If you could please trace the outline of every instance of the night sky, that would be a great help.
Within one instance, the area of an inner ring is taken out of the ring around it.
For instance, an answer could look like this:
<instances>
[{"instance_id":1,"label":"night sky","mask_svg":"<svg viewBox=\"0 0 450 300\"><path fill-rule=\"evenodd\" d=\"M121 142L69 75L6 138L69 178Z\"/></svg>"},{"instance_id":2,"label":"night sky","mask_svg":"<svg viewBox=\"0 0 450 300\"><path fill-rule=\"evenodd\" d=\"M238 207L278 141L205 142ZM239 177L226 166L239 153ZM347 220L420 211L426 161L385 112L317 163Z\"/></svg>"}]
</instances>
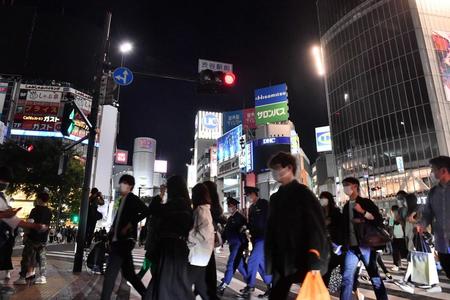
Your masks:
<instances>
[{"instance_id":1,"label":"night sky","mask_svg":"<svg viewBox=\"0 0 450 300\"><path fill-rule=\"evenodd\" d=\"M157 158L169 160L169 174L186 174L185 164L189 162L191 155L189 150L193 145L195 112L199 109L225 111L254 106L253 89L284 82L288 84L290 115L300 136L301 145L310 159L314 160L317 155L315 151L314 128L328 124L325 95L322 80L316 74L311 56L311 46L319 42L315 0L229 1L118 1L111 7L113 12L111 53L114 64L119 62L118 45L123 39L134 43L134 51L125 57L125 65L134 71L164 74L192 78L196 77L198 58L214 60L232 63L238 82L230 93L225 95L198 95L194 83L136 76L132 85L121 89L120 102L120 130L117 147L132 151L133 138L140 136L147 136L157 139ZM75 7L85 16L94 17L96 23L101 23L102 5L91 5L85 8ZM56 1L67 7L68 1ZM64 13L74 9L72 4Z\"/></svg>"}]
</instances>

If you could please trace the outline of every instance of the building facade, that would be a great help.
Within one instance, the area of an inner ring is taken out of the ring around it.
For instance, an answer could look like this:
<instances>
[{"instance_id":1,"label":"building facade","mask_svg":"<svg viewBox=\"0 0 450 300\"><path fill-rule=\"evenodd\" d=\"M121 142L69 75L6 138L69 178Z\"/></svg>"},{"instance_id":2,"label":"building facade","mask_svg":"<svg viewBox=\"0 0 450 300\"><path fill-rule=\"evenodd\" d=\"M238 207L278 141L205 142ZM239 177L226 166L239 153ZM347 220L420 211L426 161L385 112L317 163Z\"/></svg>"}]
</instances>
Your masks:
<instances>
[{"instance_id":1,"label":"building facade","mask_svg":"<svg viewBox=\"0 0 450 300\"><path fill-rule=\"evenodd\" d=\"M433 0L318 0L317 5L321 38L321 47L326 70L325 78L328 110L338 177L354 176L360 178L369 177L364 190L371 192L373 198L383 199L393 197L400 188L409 192L425 193L430 187L428 159L440 155L450 155L450 78L449 74L450 40L450 1Z\"/></svg>"}]
</instances>

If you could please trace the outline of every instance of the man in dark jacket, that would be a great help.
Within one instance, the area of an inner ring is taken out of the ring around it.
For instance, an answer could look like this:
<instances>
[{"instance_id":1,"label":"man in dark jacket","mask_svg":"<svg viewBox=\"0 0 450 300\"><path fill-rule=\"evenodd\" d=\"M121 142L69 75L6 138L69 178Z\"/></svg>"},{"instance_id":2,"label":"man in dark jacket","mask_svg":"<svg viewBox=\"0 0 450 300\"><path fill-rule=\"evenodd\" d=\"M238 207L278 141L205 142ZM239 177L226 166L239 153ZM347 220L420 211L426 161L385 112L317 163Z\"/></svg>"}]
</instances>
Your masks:
<instances>
[{"instance_id":1,"label":"man in dark jacket","mask_svg":"<svg viewBox=\"0 0 450 300\"><path fill-rule=\"evenodd\" d=\"M364 237L363 226L380 226L384 223L378 208L371 200L360 197L360 184L358 179L350 177L343 180L344 193L349 197L349 201L343 207L344 238L345 258L342 286L340 300L351 300L354 282L355 273L359 261L363 262L370 277L377 300L387 300L387 293L379 274L376 260L377 256L375 250L361 244Z\"/></svg>"},{"instance_id":2,"label":"man in dark jacket","mask_svg":"<svg viewBox=\"0 0 450 300\"><path fill-rule=\"evenodd\" d=\"M227 287L230 283L237 268L245 279L247 272L244 266L242 254L240 251L245 238L244 236L244 232L247 222L245 218L238 210L239 201L231 197L227 197L227 202L228 210L231 214L228 219L223 234L223 242L228 241L230 252L223 280L222 281L218 288L218 293L222 295Z\"/></svg>"},{"instance_id":3,"label":"man in dark jacket","mask_svg":"<svg viewBox=\"0 0 450 300\"><path fill-rule=\"evenodd\" d=\"M111 249L107 268L104 280L101 298L103 300L110 300L116 278L120 269L122 270L122 274L126 280L132 284L143 298L146 292L146 288L136 274L134 268L132 253L137 236L137 223L149 215L150 212L146 205L135 195L132 192L135 185L135 180L133 176L127 174L122 176L119 181L120 186L121 200L120 204L112 225L110 233L111 243Z\"/></svg>"},{"instance_id":4,"label":"man in dark jacket","mask_svg":"<svg viewBox=\"0 0 450 300\"><path fill-rule=\"evenodd\" d=\"M249 298L252 292L254 291L256 282L256 274L259 272L264 282L268 287L266 294L270 293L270 288L272 279L271 276L267 275L265 271L264 243L267 224L269 205L268 201L258 197L259 189L255 187L245 187L245 194L252 204L249 209L248 216L248 227L250 232L253 249L248 259L247 278L246 277L247 286L242 291L242 296L245 298Z\"/></svg>"},{"instance_id":5,"label":"man in dark jacket","mask_svg":"<svg viewBox=\"0 0 450 300\"><path fill-rule=\"evenodd\" d=\"M314 194L304 185L300 184L295 178L297 167L296 158L288 153L280 152L272 158L269 164L274 179L281 184L279 190L271 196L265 248L267 272L273 275L273 285L269 299L280 300L287 299L292 284L302 282L307 272L312 271L316 276L320 276L320 271L326 272L327 258L329 254L324 218L321 206Z\"/></svg>"}]
</instances>

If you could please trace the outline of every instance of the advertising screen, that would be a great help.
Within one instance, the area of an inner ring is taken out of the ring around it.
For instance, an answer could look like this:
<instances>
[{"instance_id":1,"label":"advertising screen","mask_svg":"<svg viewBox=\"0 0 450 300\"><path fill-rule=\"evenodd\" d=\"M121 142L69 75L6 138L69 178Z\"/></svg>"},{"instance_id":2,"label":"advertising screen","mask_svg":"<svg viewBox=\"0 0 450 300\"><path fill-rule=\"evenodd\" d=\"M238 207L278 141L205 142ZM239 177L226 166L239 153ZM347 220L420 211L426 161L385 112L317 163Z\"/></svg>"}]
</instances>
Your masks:
<instances>
[{"instance_id":1,"label":"advertising screen","mask_svg":"<svg viewBox=\"0 0 450 300\"><path fill-rule=\"evenodd\" d=\"M446 100L450 102L450 32L434 31L432 35L434 46L436 53L443 86Z\"/></svg>"},{"instance_id":2,"label":"advertising screen","mask_svg":"<svg viewBox=\"0 0 450 300\"><path fill-rule=\"evenodd\" d=\"M316 140L316 144L317 152L325 152L332 151L332 144L331 137L330 126L325 126L321 127L315 128Z\"/></svg>"},{"instance_id":3,"label":"advertising screen","mask_svg":"<svg viewBox=\"0 0 450 300\"><path fill-rule=\"evenodd\" d=\"M218 163L221 163L237 156L238 156L241 149L240 143L240 139L242 135L242 125L239 125L226 133L218 139L217 146L218 148L217 153L217 157Z\"/></svg>"},{"instance_id":4,"label":"advertising screen","mask_svg":"<svg viewBox=\"0 0 450 300\"><path fill-rule=\"evenodd\" d=\"M272 156L280 152L285 152L290 153L291 144L290 137L277 137L275 138L268 138L256 140L254 141L253 150L253 169L255 173L260 173L265 172L269 170L267 165Z\"/></svg>"}]
</instances>

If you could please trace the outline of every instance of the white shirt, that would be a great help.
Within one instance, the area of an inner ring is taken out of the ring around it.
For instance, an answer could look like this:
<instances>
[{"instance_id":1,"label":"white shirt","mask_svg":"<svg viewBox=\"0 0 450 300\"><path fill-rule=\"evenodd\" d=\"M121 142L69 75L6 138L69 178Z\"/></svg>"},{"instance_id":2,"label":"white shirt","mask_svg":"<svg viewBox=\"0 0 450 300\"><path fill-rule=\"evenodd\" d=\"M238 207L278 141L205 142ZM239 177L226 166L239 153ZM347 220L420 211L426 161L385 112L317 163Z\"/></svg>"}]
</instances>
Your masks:
<instances>
[{"instance_id":1,"label":"white shirt","mask_svg":"<svg viewBox=\"0 0 450 300\"><path fill-rule=\"evenodd\" d=\"M14 216L10 218L3 218L2 221L6 223L13 231L18 226L21 221L21 219L16 216ZM8 199L5 196L1 191L0 193L0 211L5 211L12 207L10 207Z\"/></svg>"}]
</instances>

